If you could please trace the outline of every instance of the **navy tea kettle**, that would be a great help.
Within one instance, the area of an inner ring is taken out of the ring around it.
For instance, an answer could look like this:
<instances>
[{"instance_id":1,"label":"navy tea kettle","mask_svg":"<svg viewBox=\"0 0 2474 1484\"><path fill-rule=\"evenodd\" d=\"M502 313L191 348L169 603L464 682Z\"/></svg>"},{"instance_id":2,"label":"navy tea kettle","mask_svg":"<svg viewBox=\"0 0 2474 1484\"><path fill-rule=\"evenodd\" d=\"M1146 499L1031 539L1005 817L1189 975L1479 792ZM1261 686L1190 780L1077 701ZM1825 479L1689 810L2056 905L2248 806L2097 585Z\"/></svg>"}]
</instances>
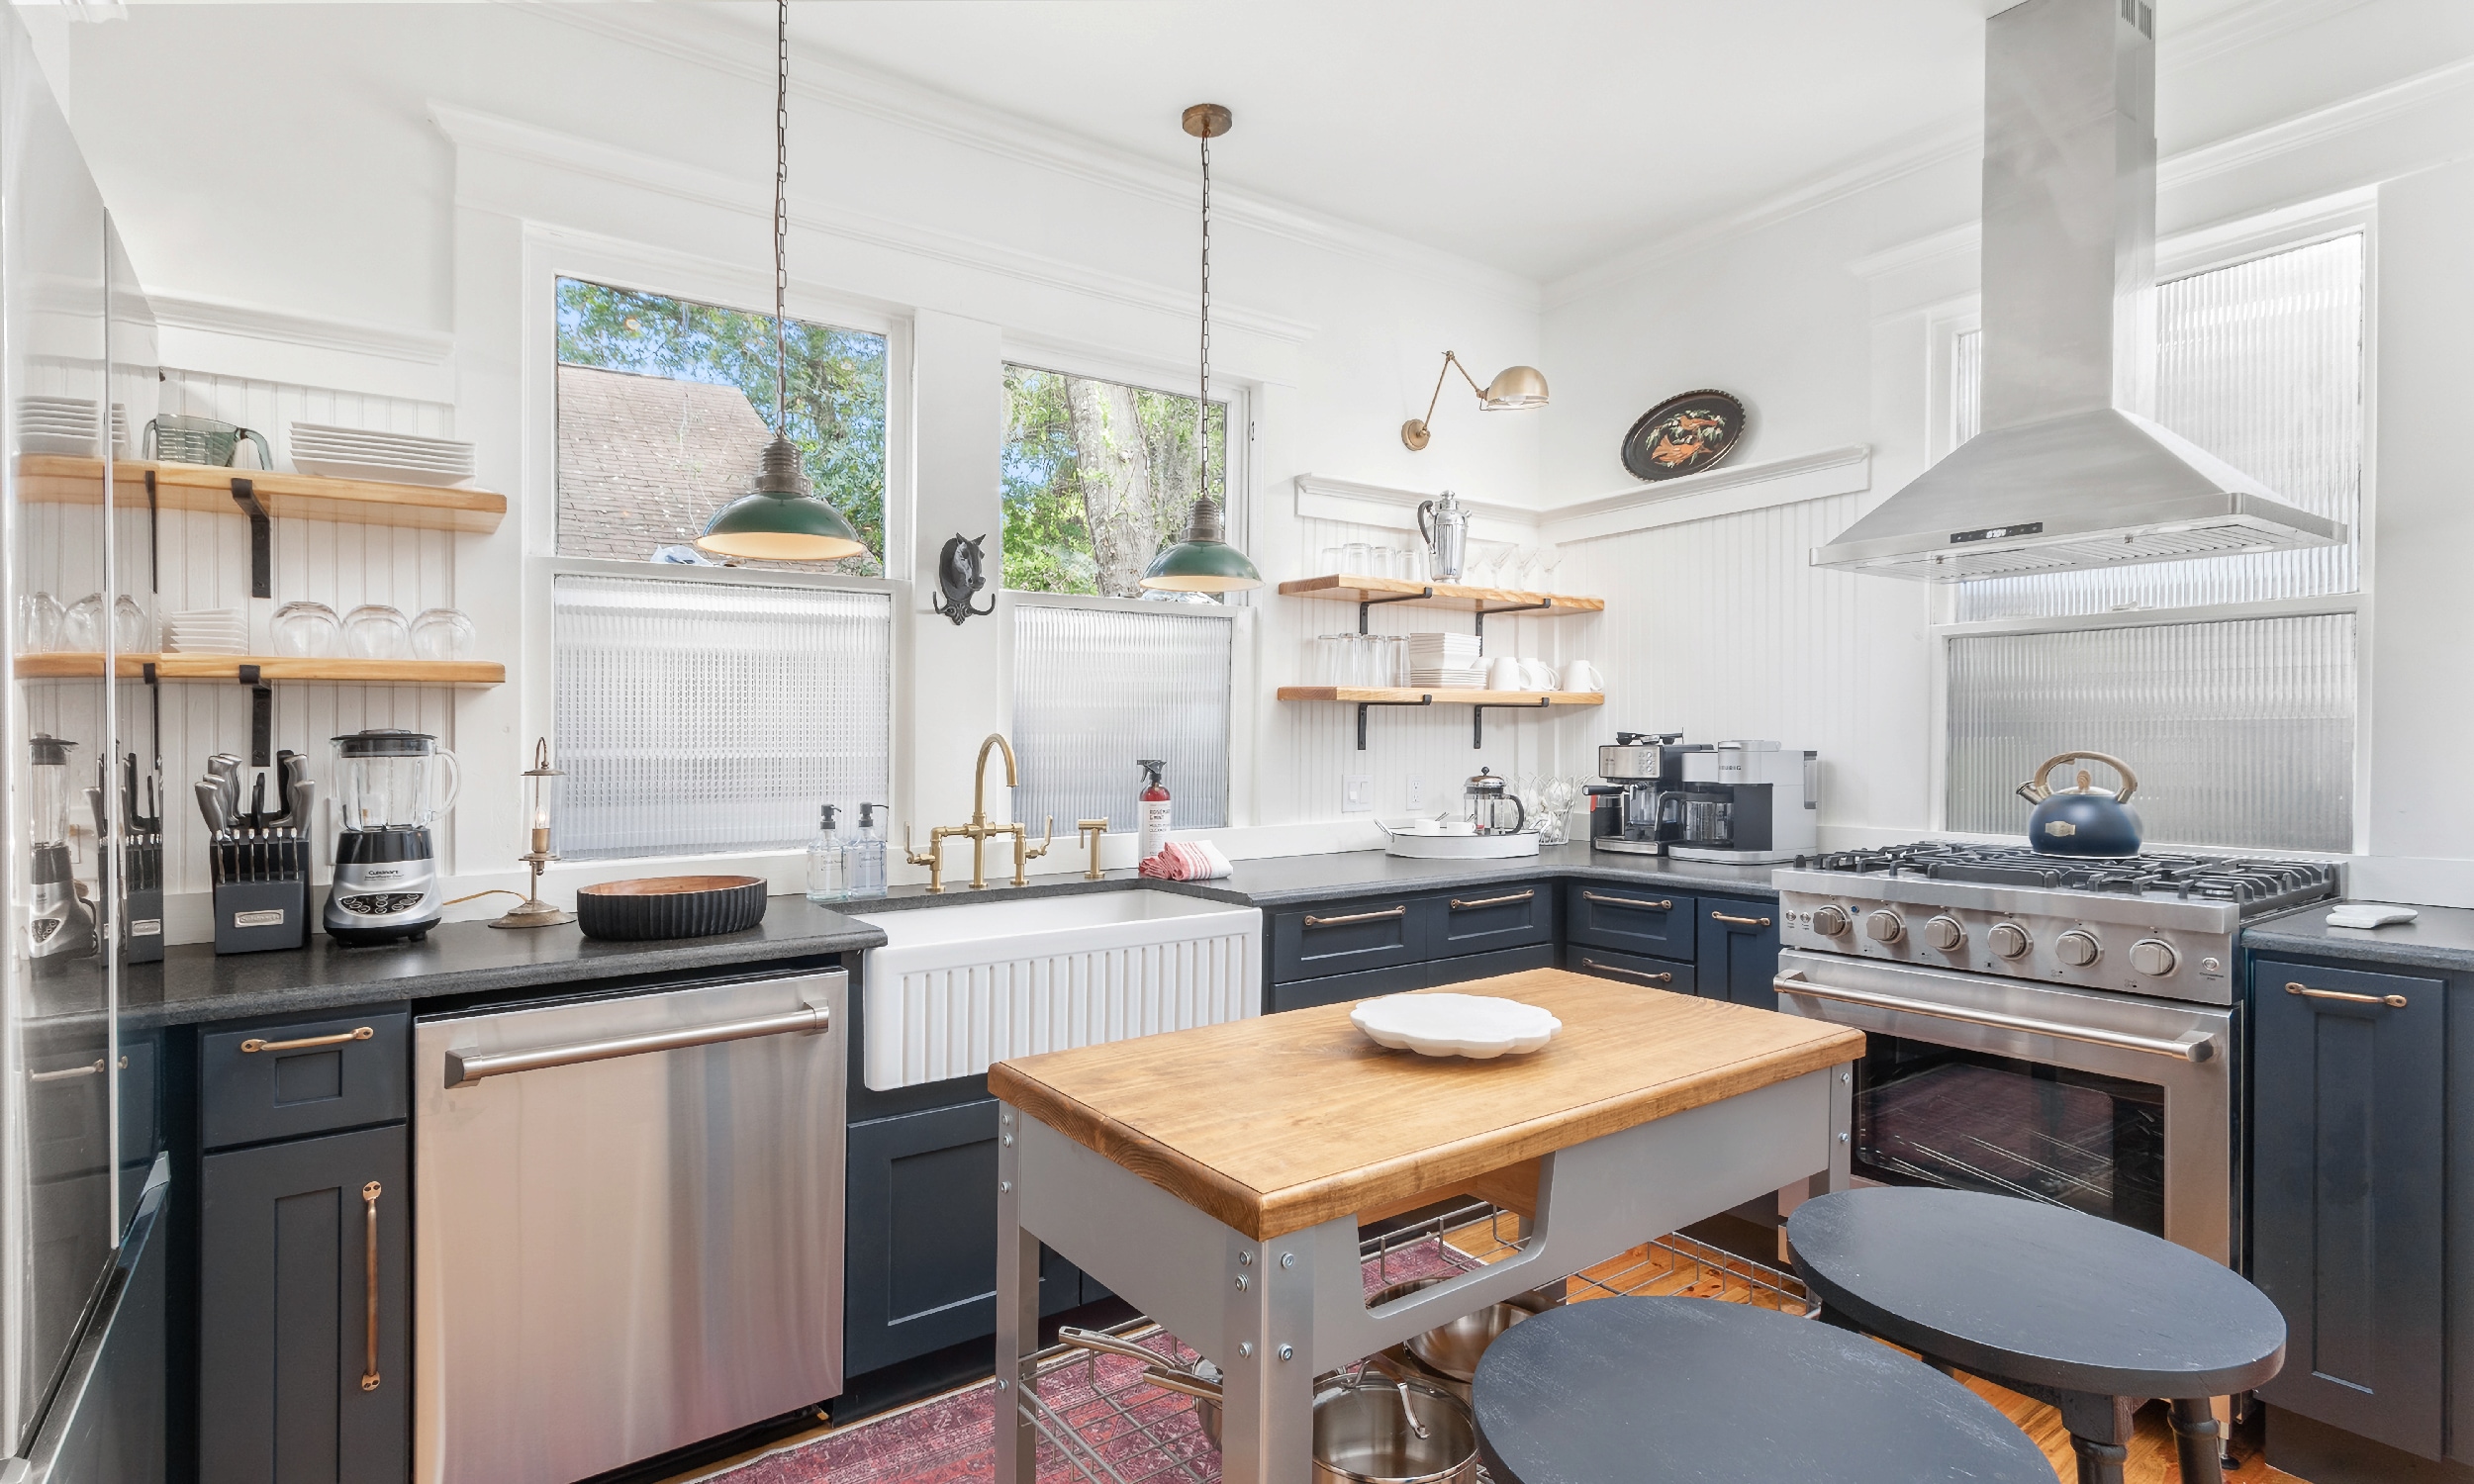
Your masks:
<instances>
[{"instance_id":1,"label":"navy tea kettle","mask_svg":"<svg viewBox=\"0 0 2474 1484\"><path fill-rule=\"evenodd\" d=\"M2137 856L2141 848L2141 825L2137 812L2127 804L2139 784L2130 767L2116 758L2091 752L2071 752L2048 759L2016 791L2035 806L2028 826L2031 846L2035 853L2078 858L2121 859ZM2091 788L2090 774L2083 768L2076 773L2076 788L2058 791L2048 789L2045 782L2055 766L2082 761L2102 762L2117 771L2123 784L2116 793Z\"/></svg>"}]
</instances>

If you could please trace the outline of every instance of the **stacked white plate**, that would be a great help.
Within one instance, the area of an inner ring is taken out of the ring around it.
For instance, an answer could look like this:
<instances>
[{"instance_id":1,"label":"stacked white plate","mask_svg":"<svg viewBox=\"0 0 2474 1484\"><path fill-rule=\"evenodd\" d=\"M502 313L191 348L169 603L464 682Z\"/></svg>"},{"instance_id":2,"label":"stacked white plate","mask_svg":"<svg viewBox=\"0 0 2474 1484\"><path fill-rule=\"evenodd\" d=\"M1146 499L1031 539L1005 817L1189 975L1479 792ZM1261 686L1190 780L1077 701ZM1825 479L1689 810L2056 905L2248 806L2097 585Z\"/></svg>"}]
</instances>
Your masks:
<instances>
[{"instance_id":1,"label":"stacked white plate","mask_svg":"<svg viewBox=\"0 0 2474 1484\"><path fill-rule=\"evenodd\" d=\"M1420 632L1407 635L1409 660L1412 667L1422 669L1464 669L1477 666L1481 653L1481 643L1477 635L1441 632Z\"/></svg>"},{"instance_id":2,"label":"stacked white plate","mask_svg":"<svg viewBox=\"0 0 2474 1484\"><path fill-rule=\"evenodd\" d=\"M20 397L18 407L20 447L27 453L96 456L96 403L91 399L39 396ZM112 431L116 452L125 452L128 444L127 408L116 403L113 409Z\"/></svg>"},{"instance_id":3,"label":"stacked white plate","mask_svg":"<svg viewBox=\"0 0 2474 1484\"><path fill-rule=\"evenodd\" d=\"M238 609L210 609L167 613L162 620L163 645L166 652L210 654L244 654L248 652L247 629L244 614Z\"/></svg>"},{"instance_id":4,"label":"stacked white plate","mask_svg":"<svg viewBox=\"0 0 2474 1484\"><path fill-rule=\"evenodd\" d=\"M1419 666L1413 662L1410 674L1410 685L1415 688L1483 690L1482 672L1475 669L1447 668L1430 668Z\"/></svg>"},{"instance_id":5,"label":"stacked white plate","mask_svg":"<svg viewBox=\"0 0 2474 1484\"><path fill-rule=\"evenodd\" d=\"M331 477L447 486L467 481L474 476L474 444L455 440L295 421L290 426L292 463L300 472Z\"/></svg>"}]
</instances>

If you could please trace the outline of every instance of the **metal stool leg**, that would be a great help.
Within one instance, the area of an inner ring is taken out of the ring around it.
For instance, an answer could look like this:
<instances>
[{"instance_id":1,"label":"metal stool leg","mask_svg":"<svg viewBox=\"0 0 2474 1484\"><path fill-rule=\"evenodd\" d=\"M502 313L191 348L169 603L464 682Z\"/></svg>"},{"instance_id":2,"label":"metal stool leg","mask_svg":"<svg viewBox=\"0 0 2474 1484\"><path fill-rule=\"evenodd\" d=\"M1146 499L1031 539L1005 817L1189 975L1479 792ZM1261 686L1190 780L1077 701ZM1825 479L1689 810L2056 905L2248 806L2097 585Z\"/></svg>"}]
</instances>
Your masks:
<instances>
[{"instance_id":1,"label":"metal stool leg","mask_svg":"<svg viewBox=\"0 0 2474 1484\"><path fill-rule=\"evenodd\" d=\"M2223 1434L2209 1398L2171 1400L2169 1405L2183 1484L2216 1484L2221 1477L2223 1449Z\"/></svg>"}]
</instances>

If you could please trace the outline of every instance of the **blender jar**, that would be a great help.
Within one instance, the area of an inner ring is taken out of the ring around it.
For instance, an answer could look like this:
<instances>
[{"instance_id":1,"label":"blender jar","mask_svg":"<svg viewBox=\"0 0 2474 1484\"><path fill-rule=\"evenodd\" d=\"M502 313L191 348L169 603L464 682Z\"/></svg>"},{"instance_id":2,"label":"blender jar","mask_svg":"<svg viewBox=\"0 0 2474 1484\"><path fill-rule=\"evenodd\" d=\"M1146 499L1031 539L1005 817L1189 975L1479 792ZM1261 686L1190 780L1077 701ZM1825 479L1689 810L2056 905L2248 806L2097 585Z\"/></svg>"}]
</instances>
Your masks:
<instances>
[{"instance_id":1,"label":"blender jar","mask_svg":"<svg viewBox=\"0 0 2474 1484\"><path fill-rule=\"evenodd\" d=\"M69 836L72 789L69 777L69 751L77 744L39 733L31 738L31 805L28 817L32 846L39 847L66 844Z\"/></svg>"},{"instance_id":2,"label":"blender jar","mask_svg":"<svg viewBox=\"0 0 2474 1484\"><path fill-rule=\"evenodd\" d=\"M334 795L344 830L426 829L453 806L461 777L453 753L436 748L434 736L398 729L376 729L331 738L334 759Z\"/></svg>"}]
</instances>

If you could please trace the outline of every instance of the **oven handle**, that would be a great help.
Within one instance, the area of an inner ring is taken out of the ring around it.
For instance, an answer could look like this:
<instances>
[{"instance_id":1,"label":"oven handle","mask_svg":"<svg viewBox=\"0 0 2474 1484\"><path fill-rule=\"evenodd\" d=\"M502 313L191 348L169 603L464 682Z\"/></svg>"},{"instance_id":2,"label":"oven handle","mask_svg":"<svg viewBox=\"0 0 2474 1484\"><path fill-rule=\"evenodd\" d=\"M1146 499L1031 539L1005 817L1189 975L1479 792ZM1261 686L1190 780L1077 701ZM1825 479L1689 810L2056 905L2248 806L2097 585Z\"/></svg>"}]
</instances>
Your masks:
<instances>
[{"instance_id":1,"label":"oven handle","mask_svg":"<svg viewBox=\"0 0 2474 1484\"><path fill-rule=\"evenodd\" d=\"M2141 1052L2199 1064L2212 1060L2217 1053L2215 1033L2202 1031L2173 1039L2139 1036L1988 1011L1966 1011L1916 999L1819 985L1806 978L1802 971L1788 971L1772 980L1777 993L1801 995L1995 1028L2041 1034L2084 1043Z\"/></svg>"}]
</instances>

